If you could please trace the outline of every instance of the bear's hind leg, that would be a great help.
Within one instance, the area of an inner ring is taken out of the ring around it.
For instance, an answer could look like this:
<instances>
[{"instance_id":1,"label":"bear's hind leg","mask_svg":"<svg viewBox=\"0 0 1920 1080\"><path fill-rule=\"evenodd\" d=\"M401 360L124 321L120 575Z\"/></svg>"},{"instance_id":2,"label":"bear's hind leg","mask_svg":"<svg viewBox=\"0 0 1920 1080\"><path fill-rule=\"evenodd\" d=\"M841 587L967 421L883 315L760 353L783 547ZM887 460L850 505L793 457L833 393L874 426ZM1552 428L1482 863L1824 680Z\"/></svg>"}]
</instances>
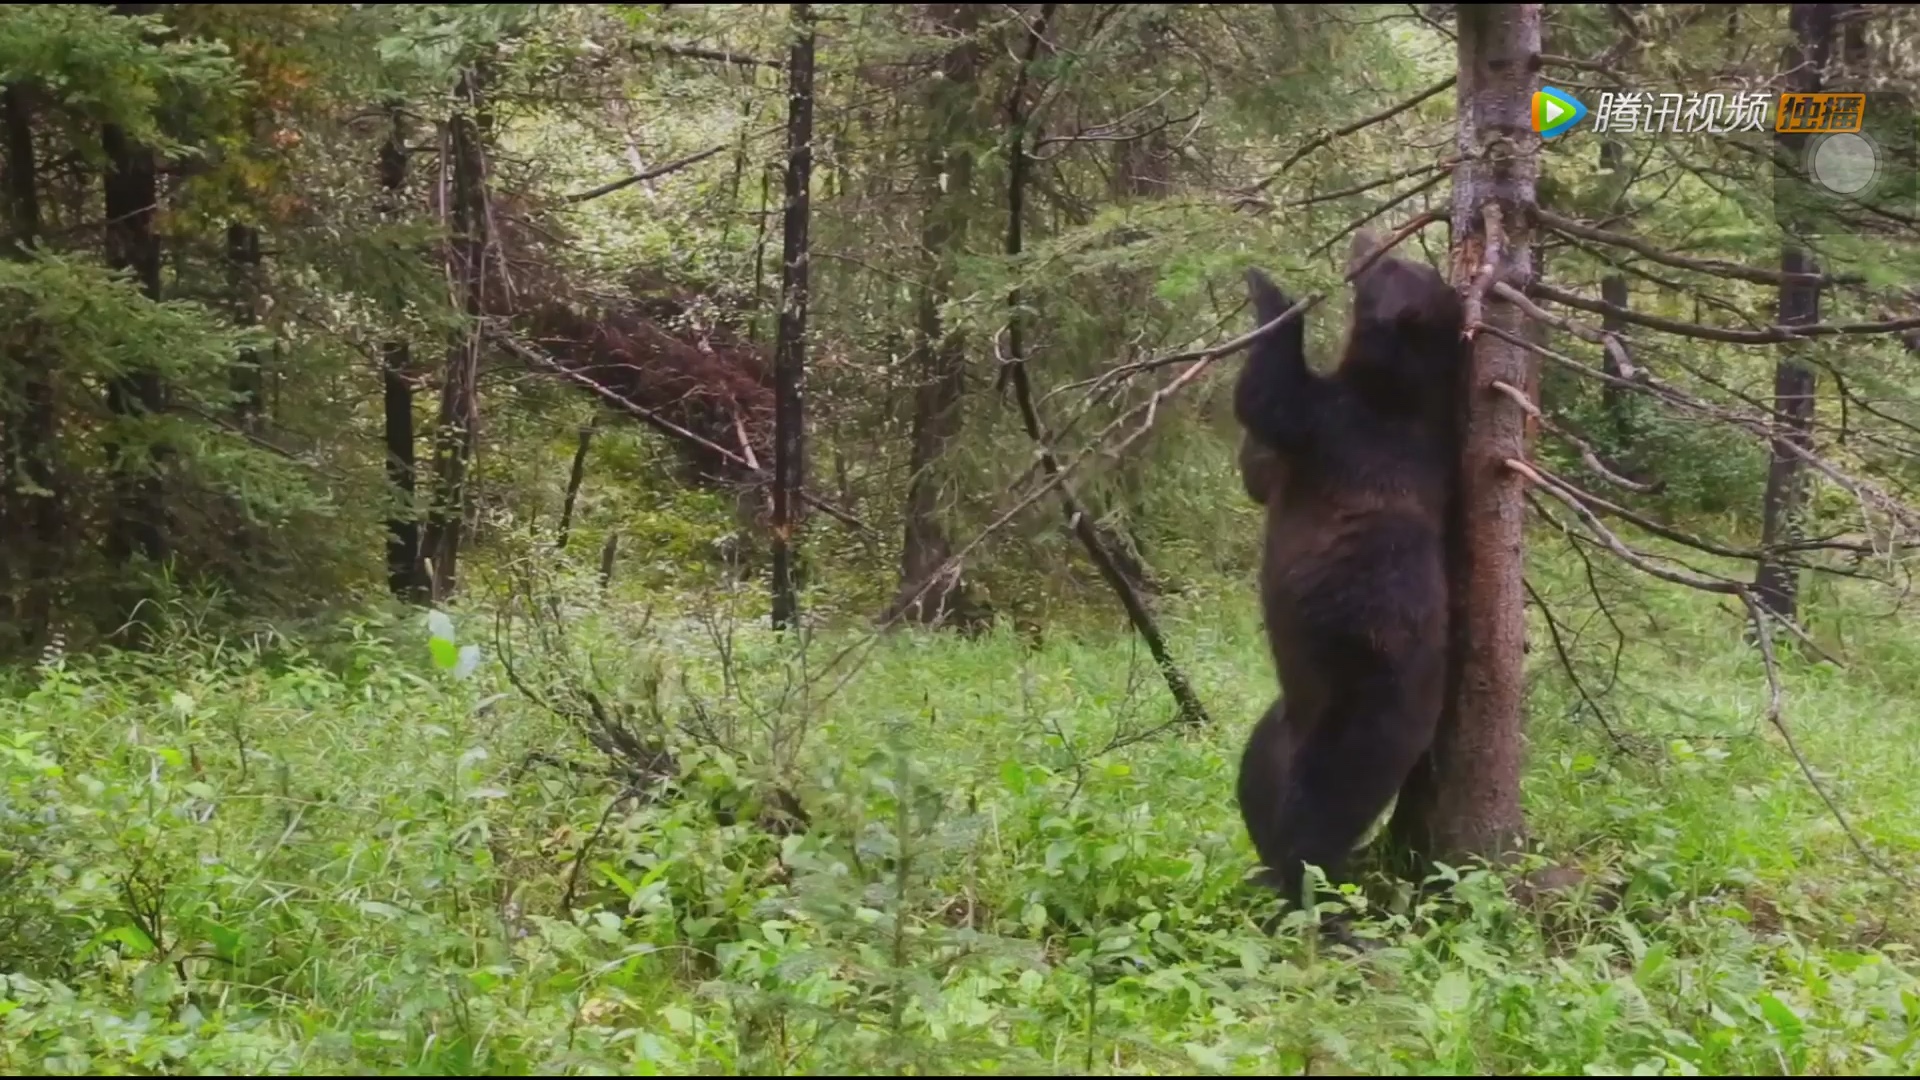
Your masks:
<instances>
[{"instance_id":1,"label":"bear's hind leg","mask_svg":"<svg viewBox=\"0 0 1920 1080\"><path fill-rule=\"evenodd\" d=\"M1276 872L1284 895L1295 908L1308 908L1304 864L1320 866L1330 883L1338 883L1354 847L1389 805L1432 740L1438 717L1412 705L1392 679L1382 684L1357 687L1330 705L1320 722L1302 736L1272 823L1276 857L1269 862Z\"/></svg>"}]
</instances>

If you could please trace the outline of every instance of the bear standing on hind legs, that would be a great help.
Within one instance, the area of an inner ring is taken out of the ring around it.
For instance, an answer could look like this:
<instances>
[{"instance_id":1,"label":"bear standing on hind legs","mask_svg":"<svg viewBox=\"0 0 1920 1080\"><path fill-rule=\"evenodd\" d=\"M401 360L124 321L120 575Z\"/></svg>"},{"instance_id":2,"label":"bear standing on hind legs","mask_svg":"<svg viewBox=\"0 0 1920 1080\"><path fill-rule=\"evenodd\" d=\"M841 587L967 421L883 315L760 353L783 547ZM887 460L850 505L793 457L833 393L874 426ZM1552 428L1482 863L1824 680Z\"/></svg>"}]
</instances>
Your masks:
<instances>
[{"instance_id":1,"label":"bear standing on hind legs","mask_svg":"<svg viewBox=\"0 0 1920 1080\"><path fill-rule=\"evenodd\" d=\"M1449 612L1445 549L1458 454L1458 401L1467 348L1462 341L1463 304L1439 274L1425 265L1386 255L1354 278L1352 319L1341 362L1331 375L1319 376L1306 366L1303 320L1298 317L1253 344L1235 390L1235 413L1245 432L1239 464L1250 497L1267 507L1259 594L1282 695L1255 726L1241 761L1237 795L1244 820L1272 885L1296 908L1307 907L1303 864L1318 865L1335 881L1354 846L1389 804L1432 742L1448 688ZM1248 276L1258 326L1276 319L1293 304L1258 270ZM1354 240L1348 266L1358 266L1378 244L1364 232Z\"/></svg>"}]
</instances>

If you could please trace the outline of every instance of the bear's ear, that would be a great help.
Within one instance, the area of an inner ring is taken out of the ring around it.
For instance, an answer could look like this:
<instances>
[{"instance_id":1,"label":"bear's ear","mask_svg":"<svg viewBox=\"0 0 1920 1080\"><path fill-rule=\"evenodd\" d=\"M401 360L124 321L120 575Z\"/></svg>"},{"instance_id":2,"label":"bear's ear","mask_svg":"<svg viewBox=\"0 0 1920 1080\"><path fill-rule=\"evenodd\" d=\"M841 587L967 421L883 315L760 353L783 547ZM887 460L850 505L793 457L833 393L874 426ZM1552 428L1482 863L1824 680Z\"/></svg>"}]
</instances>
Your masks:
<instances>
[{"instance_id":1,"label":"bear's ear","mask_svg":"<svg viewBox=\"0 0 1920 1080\"><path fill-rule=\"evenodd\" d=\"M1382 245L1378 236L1372 229L1360 229L1353 237L1350 243L1345 272L1350 275Z\"/></svg>"}]
</instances>

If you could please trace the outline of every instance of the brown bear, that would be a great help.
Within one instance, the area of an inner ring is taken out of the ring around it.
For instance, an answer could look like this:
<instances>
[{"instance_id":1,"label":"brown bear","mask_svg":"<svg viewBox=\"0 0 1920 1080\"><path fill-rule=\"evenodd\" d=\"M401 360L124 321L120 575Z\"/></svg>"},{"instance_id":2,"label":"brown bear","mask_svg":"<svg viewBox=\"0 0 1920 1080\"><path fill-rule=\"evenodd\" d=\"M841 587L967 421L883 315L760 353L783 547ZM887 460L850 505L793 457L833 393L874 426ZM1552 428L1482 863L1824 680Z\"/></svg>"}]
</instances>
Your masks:
<instances>
[{"instance_id":1,"label":"brown bear","mask_svg":"<svg viewBox=\"0 0 1920 1080\"><path fill-rule=\"evenodd\" d=\"M1307 367L1300 317L1254 342L1235 389L1235 414L1245 432L1239 463L1248 494L1267 509L1259 596L1282 694L1255 726L1241 760L1237 793L1242 815L1272 885L1297 909L1306 905L1303 864L1312 863L1336 882L1353 847L1386 808L1432 742L1445 696L1449 630L1445 539L1458 455L1458 400L1467 349L1462 339L1463 305L1454 290L1431 267L1388 255L1355 276L1353 313L1341 361L1331 375L1318 375ZM1258 326L1278 318L1293 302L1257 270L1248 275ZM1357 266L1378 244L1365 232L1355 239L1348 266Z\"/></svg>"}]
</instances>

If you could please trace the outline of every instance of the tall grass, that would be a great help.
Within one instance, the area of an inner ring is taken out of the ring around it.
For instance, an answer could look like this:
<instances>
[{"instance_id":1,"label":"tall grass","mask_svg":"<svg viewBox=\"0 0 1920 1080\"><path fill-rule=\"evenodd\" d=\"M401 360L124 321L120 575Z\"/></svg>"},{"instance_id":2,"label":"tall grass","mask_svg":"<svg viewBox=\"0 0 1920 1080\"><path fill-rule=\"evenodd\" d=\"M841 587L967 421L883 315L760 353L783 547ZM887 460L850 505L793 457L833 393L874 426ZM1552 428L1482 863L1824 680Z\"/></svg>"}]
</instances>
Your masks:
<instances>
[{"instance_id":1,"label":"tall grass","mask_svg":"<svg viewBox=\"0 0 1920 1080\"><path fill-rule=\"evenodd\" d=\"M1113 618L1035 644L1016 635L896 635L875 644L849 679L819 673L851 636L823 634L801 653L723 615L669 621L620 602L567 607L572 660L523 638L522 679L587 670L608 701L671 731L682 782L628 801L570 722L508 686L483 613L454 614L461 638L483 645L484 663L464 680L434 665L424 624L371 615L298 640L214 641L185 632L157 655L49 659L0 702L0 1070L15 1073L176 1073L1198 1072L1905 1073L1920 1069L1920 922L1913 897L1866 864L1762 719L1764 677L1733 616L1696 597L1611 588L1625 653L1613 675L1613 628L1586 596L1585 568L1543 555L1529 576L1563 622L1576 669L1605 707L1605 725L1583 706L1535 621L1525 805L1541 857L1582 869L1591 888L1516 901L1498 878L1469 866L1446 901L1356 890L1384 947L1362 958L1258 931L1275 902L1246 880L1253 859L1231 798L1240 741L1274 685L1254 615L1226 582L1169 602L1165 621L1219 726L1180 730L1152 665ZM1877 857L1920 877L1919 632L1870 617L1870 599L1821 594L1821 632L1847 639L1855 669L1790 663L1788 716L1805 757ZM784 836L751 813L774 783L798 793L810 825Z\"/></svg>"}]
</instances>

